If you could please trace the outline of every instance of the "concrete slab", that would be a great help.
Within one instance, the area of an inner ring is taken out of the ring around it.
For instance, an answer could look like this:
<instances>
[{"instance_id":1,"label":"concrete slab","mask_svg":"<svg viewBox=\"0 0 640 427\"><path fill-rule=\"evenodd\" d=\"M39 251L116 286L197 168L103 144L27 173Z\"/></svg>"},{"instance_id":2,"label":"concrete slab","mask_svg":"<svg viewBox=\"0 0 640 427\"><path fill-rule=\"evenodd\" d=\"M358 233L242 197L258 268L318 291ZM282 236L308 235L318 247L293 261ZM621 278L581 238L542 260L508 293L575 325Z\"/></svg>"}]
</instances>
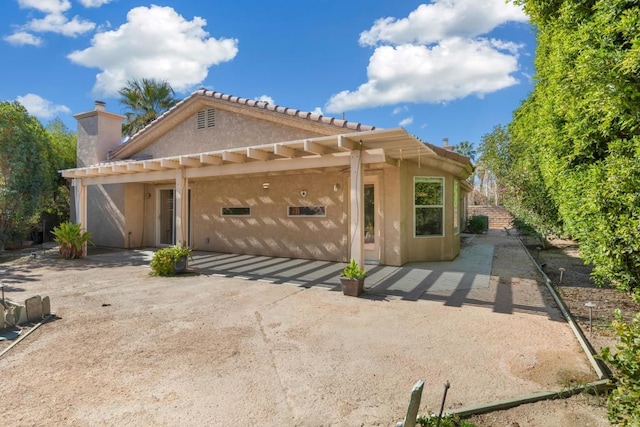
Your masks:
<instances>
[{"instance_id":1,"label":"concrete slab","mask_svg":"<svg viewBox=\"0 0 640 427\"><path fill-rule=\"evenodd\" d=\"M464 289L488 288L490 277L494 245L478 243L471 238L467 245L461 249L461 253L455 260L447 262L433 262L411 263L401 267L366 265L367 277L365 285L367 292L373 295L395 296L410 300L416 300L422 297L425 292L452 292ZM214 274L229 277L237 277L274 283L289 284L307 287L317 286L335 289L340 289L339 275L346 264L333 262L258 256L195 252L190 267L204 274Z\"/></svg>"}]
</instances>

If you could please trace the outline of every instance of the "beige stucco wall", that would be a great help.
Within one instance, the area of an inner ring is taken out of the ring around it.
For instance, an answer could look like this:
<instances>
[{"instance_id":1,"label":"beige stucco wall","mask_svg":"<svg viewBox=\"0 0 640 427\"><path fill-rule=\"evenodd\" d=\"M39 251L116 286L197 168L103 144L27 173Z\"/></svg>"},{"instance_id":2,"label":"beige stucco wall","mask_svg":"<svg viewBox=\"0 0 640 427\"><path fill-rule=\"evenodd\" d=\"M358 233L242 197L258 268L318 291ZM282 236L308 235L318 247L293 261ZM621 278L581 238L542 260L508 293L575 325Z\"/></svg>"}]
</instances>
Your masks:
<instances>
[{"instance_id":1,"label":"beige stucco wall","mask_svg":"<svg viewBox=\"0 0 640 427\"><path fill-rule=\"evenodd\" d=\"M396 168L385 168L382 173L381 191L382 210L384 229L384 234L382 242L382 257L381 262L386 265L393 265L397 266L402 265L401 246L401 208L400 185L400 169Z\"/></svg>"},{"instance_id":2,"label":"beige stucco wall","mask_svg":"<svg viewBox=\"0 0 640 427\"><path fill-rule=\"evenodd\" d=\"M144 184L133 183L125 185L125 223L124 227L126 243L126 248L135 248L144 246L143 241L144 237L145 207L145 203L146 193Z\"/></svg>"},{"instance_id":3,"label":"beige stucco wall","mask_svg":"<svg viewBox=\"0 0 640 427\"><path fill-rule=\"evenodd\" d=\"M91 232L92 236L92 241L98 246L115 247L122 248L126 246L125 235L125 185L117 184L119 185L98 185L88 186L87 197L87 230Z\"/></svg>"},{"instance_id":4,"label":"beige stucco wall","mask_svg":"<svg viewBox=\"0 0 640 427\"><path fill-rule=\"evenodd\" d=\"M402 163L400 174L401 175L400 200L401 212L400 216L402 241L401 245L402 257L402 263L418 261L445 261L454 259L459 254L460 242L460 234L454 234L453 227L453 183L454 177L450 174L434 168L420 166L416 163L407 161ZM414 217L413 182L415 176L436 177L444 177L445 193L444 236L414 237Z\"/></svg>"},{"instance_id":5,"label":"beige stucco wall","mask_svg":"<svg viewBox=\"0 0 640 427\"><path fill-rule=\"evenodd\" d=\"M145 218L145 184L113 184L111 185L97 185L88 187L87 229L92 233L92 240L96 246L127 248L134 248L143 246Z\"/></svg>"},{"instance_id":6,"label":"beige stucco wall","mask_svg":"<svg viewBox=\"0 0 640 427\"><path fill-rule=\"evenodd\" d=\"M318 174L295 174L222 178L212 180L191 182L191 245L197 250L337 261L348 261L348 211L349 171ZM408 262L419 261L452 260L459 254L460 236L453 233L453 177L437 169L422 167L405 160L400 168L386 167L365 171L365 177L377 177L382 226L380 232L380 262L385 265L402 265ZM413 180L414 176L445 177L445 237L413 237ZM138 219L126 222L127 231L133 230L132 247L137 244L136 229L142 234L141 245L152 246L157 245L157 188L175 188L170 182L162 185L140 184L127 189L127 214L138 215ZM287 218L287 207L291 205L327 205L327 216L322 218ZM228 206L251 206L251 217L221 217L221 208ZM300 190L307 190L307 197L301 197ZM340 184L340 191L334 191L334 184ZM269 183L269 189L262 188L265 182Z\"/></svg>"},{"instance_id":7,"label":"beige stucco wall","mask_svg":"<svg viewBox=\"0 0 640 427\"><path fill-rule=\"evenodd\" d=\"M304 130L298 129L251 117L241 115L220 109L216 109L216 115L215 126L211 128L196 129L196 113L176 126L140 153L150 155L156 158L211 151L302 139L319 136L319 134Z\"/></svg>"},{"instance_id":8,"label":"beige stucco wall","mask_svg":"<svg viewBox=\"0 0 640 427\"><path fill-rule=\"evenodd\" d=\"M116 148L120 145L122 140L121 131L122 116L104 111L92 111L76 115L78 140L77 149L77 167L83 167L99 163L106 160L108 151Z\"/></svg>"},{"instance_id":9,"label":"beige stucco wall","mask_svg":"<svg viewBox=\"0 0 640 427\"><path fill-rule=\"evenodd\" d=\"M327 172L320 174L303 174L248 177L234 177L204 181L191 182L191 245L197 250L337 261L345 261L347 257L346 246L346 218L343 186L335 192L333 186L342 182L342 174L338 172ZM145 191L151 195L145 202L147 206L145 217L145 236L152 232L155 237L156 205L156 189L168 186L147 186ZM326 217L287 217L287 208L290 204L294 206L311 205L326 205ZM221 207L246 206L251 207L251 217L221 217ZM145 237L146 244L155 245L155 241ZM300 196L302 189L307 191L307 197ZM269 189L262 188L265 182L269 183Z\"/></svg>"}]
</instances>

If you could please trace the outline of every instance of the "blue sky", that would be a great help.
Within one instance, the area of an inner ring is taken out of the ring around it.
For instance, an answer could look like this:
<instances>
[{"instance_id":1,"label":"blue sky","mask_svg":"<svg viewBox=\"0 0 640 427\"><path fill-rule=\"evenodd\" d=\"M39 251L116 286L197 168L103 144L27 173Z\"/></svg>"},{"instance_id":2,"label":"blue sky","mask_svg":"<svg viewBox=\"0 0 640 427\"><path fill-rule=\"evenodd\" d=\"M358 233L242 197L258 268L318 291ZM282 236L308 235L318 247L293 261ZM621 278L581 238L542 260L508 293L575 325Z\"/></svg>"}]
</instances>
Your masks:
<instances>
[{"instance_id":1,"label":"blue sky","mask_svg":"<svg viewBox=\"0 0 640 427\"><path fill-rule=\"evenodd\" d=\"M211 1L181 0L148 2L132 0L3 0L0 18L0 100L18 100L45 124L57 116L75 131L74 114L93 109L93 100L105 100L108 111L123 112L116 93L128 79L146 77L169 80L180 99L201 87L243 97L267 100L275 104L337 117L385 128L401 126L422 139L440 146L444 137L453 145L465 140L476 143L497 124L508 124L514 109L527 97L532 88L535 35L521 9L502 0L437 0L426 2L403 0L339 1L243 0Z\"/></svg>"}]
</instances>

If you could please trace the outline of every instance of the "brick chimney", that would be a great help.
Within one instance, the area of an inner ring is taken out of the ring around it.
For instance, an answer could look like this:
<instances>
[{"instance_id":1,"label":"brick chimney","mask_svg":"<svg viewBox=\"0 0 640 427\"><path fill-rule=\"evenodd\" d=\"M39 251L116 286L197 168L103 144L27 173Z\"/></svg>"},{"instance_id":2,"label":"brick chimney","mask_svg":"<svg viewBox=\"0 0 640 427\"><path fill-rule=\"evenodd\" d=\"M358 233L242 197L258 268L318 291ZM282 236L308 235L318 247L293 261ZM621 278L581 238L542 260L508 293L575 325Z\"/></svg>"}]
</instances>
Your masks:
<instances>
[{"instance_id":1,"label":"brick chimney","mask_svg":"<svg viewBox=\"0 0 640 427\"><path fill-rule=\"evenodd\" d=\"M101 101L95 101L95 106L94 110L74 115L78 123L77 130L78 141L77 146L77 167L85 167L106 161L108 152L118 147L122 142L122 122L125 117L118 114L107 112L105 102Z\"/></svg>"}]
</instances>

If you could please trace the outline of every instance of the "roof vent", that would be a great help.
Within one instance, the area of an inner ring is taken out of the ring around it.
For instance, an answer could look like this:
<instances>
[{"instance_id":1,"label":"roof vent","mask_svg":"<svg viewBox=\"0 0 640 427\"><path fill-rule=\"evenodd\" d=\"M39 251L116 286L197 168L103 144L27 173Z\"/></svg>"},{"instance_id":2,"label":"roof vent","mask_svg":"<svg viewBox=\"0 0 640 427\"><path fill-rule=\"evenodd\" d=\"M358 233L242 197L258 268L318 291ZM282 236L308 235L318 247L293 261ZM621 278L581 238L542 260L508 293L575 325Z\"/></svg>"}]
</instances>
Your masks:
<instances>
[{"instance_id":1,"label":"roof vent","mask_svg":"<svg viewBox=\"0 0 640 427\"><path fill-rule=\"evenodd\" d=\"M98 111L105 111L105 109L106 103L103 101L97 101L99 100L95 101L95 110Z\"/></svg>"}]
</instances>

